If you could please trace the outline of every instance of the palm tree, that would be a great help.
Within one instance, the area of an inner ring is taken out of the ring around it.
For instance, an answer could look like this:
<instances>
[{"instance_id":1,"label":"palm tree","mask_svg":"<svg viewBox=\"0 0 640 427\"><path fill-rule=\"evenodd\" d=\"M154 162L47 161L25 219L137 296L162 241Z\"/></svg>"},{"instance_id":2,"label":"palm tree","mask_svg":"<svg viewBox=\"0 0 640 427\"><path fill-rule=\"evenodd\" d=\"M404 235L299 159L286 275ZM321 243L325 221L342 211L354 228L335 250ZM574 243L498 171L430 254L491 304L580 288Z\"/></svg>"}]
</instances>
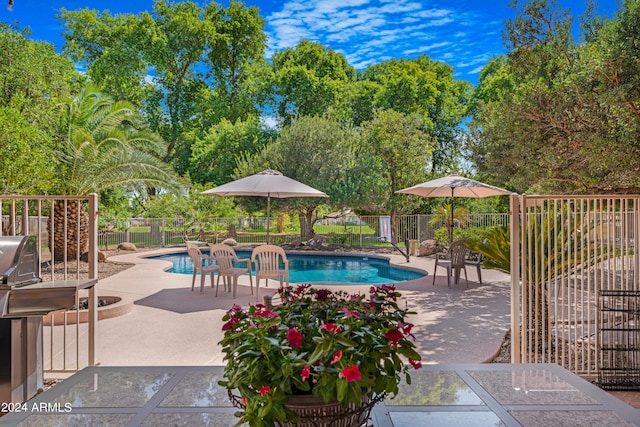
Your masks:
<instances>
[{"instance_id":1,"label":"palm tree","mask_svg":"<svg viewBox=\"0 0 640 427\"><path fill-rule=\"evenodd\" d=\"M449 203L444 203L442 206L438 207L432 219L429 223L431 227L435 227L441 224L447 227L449 239L449 244L451 244L453 239L453 228L456 224L460 227L468 223L468 209L464 207L458 207L453 210L453 218L451 218L452 214L451 211L452 205Z\"/></svg>"},{"instance_id":2,"label":"palm tree","mask_svg":"<svg viewBox=\"0 0 640 427\"><path fill-rule=\"evenodd\" d=\"M142 189L144 185L176 191L179 187L177 178L171 167L160 160L166 151L166 145L159 135L143 129L141 118L130 102L116 101L91 84L87 84L66 106L67 110L64 126L65 136L58 153L60 182L57 189L61 195L83 195L100 192L115 187ZM70 259L87 251L88 243L88 219L84 207L62 201L55 205L54 224L49 223L49 229L53 228L56 261L64 258L64 217L75 219L68 222L66 237L67 244L66 257ZM80 247L76 244L78 232L80 236Z\"/></svg>"}]
</instances>

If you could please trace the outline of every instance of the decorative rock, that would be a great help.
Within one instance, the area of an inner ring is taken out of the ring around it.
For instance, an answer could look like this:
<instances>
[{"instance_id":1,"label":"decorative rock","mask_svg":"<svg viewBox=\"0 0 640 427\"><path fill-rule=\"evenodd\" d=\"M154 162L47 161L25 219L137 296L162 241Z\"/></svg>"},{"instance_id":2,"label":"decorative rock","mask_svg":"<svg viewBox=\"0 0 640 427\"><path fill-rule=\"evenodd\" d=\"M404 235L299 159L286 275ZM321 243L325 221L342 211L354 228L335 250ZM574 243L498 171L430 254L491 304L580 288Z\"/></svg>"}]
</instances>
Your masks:
<instances>
[{"instance_id":1,"label":"decorative rock","mask_svg":"<svg viewBox=\"0 0 640 427\"><path fill-rule=\"evenodd\" d=\"M107 258L106 253L102 251L98 251L97 254L98 258L98 262L105 262ZM84 252L80 257L81 261L88 262L88 252Z\"/></svg>"},{"instance_id":2,"label":"decorative rock","mask_svg":"<svg viewBox=\"0 0 640 427\"><path fill-rule=\"evenodd\" d=\"M137 251L137 247L132 243L128 242L122 242L124 243L120 243L117 247L118 250L129 251Z\"/></svg>"},{"instance_id":3,"label":"decorative rock","mask_svg":"<svg viewBox=\"0 0 640 427\"><path fill-rule=\"evenodd\" d=\"M290 244L290 245L295 246L302 246L303 244L302 240L299 238L295 238Z\"/></svg>"},{"instance_id":4,"label":"decorative rock","mask_svg":"<svg viewBox=\"0 0 640 427\"><path fill-rule=\"evenodd\" d=\"M424 241L420 243L418 256L428 256L442 251L443 247L438 241L431 239Z\"/></svg>"},{"instance_id":5,"label":"decorative rock","mask_svg":"<svg viewBox=\"0 0 640 427\"><path fill-rule=\"evenodd\" d=\"M238 242L232 238L227 238L221 243L223 244L234 247L238 245Z\"/></svg>"},{"instance_id":6,"label":"decorative rock","mask_svg":"<svg viewBox=\"0 0 640 427\"><path fill-rule=\"evenodd\" d=\"M307 241L307 246L312 247L323 246L327 246L326 239L322 237L313 237Z\"/></svg>"}]
</instances>

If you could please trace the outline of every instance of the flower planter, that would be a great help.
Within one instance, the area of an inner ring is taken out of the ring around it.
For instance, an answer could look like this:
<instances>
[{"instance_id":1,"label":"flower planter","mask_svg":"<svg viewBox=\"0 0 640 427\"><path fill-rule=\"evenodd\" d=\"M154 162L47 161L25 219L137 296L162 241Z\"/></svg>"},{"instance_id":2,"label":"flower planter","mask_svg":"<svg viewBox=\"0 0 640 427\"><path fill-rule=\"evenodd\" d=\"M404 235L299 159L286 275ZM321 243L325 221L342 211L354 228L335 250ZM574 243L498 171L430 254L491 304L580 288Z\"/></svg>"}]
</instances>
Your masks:
<instances>
[{"instance_id":1,"label":"flower planter","mask_svg":"<svg viewBox=\"0 0 640 427\"><path fill-rule=\"evenodd\" d=\"M365 396L361 405L357 405L350 403L345 409L338 401L331 401L326 404L322 398L312 395L297 395L289 397L286 407L293 412L300 416L300 422L275 422L281 427L361 427L368 419L372 408L382 397L371 400Z\"/></svg>"},{"instance_id":2,"label":"flower planter","mask_svg":"<svg viewBox=\"0 0 640 427\"><path fill-rule=\"evenodd\" d=\"M242 411L237 414L251 427L274 425L282 427L360 427L367 424L371 409L388 392L393 396L398 384L411 368L419 369L421 357L415 350L411 329L413 325L404 319L414 313L400 308L397 301L401 296L392 285L371 286L368 295L314 288L309 285L283 288L279 291L281 304L271 308L259 303L246 309L235 304L223 317L224 338L221 342L226 362L224 377L219 384L236 393L232 400ZM330 396L333 400L328 403L316 396ZM398 363L401 357L406 358L410 364ZM381 391L379 395L371 396L373 390ZM305 394L290 394L293 389ZM355 404L350 403L363 397L363 401Z\"/></svg>"}]
</instances>

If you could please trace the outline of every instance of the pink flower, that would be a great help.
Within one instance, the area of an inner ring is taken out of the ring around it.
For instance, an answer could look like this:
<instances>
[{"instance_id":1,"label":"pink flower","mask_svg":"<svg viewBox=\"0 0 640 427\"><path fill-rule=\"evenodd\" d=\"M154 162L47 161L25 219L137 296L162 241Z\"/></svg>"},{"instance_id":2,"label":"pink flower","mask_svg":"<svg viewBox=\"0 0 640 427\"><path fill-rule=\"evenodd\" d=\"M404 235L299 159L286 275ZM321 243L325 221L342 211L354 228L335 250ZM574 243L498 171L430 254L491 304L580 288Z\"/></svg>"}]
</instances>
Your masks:
<instances>
[{"instance_id":1,"label":"pink flower","mask_svg":"<svg viewBox=\"0 0 640 427\"><path fill-rule=\"evenodd\" d=\"M420 369L422 367L422 363L419 361L414 361L413 359L409 358L409 362L413 367L415 369Z\"/></svg>"},{"instance_id":2,"label":"pink flower","mask_svg":"<svg viewBox=\"0 0 640 427\"><path fill-rule=\"evenodd\" d=\"M403 336L402 332L397 329L391 329L385 333L384 336L395 346L397 346L399 341Z\"/></svg>"},{"instance_id":3,"label":"pink flower","mask_svg":"<svg viewBox=\"0 0 640 427\"><path fill-rule=\"evenodd\" d=\"M343 311L345 314L345 318L353 318L359 316L360 313L358 311L352 310L346 307L344 307L340 310Z\"/></svg>"},{"instance_id":4,"label":"pink flower","mask_svg":"<svg viewBox=\"0 0 640 427\"><path fill-rule=\"evenodd\" d=\"M330 323L328 324L324 324L320 325L320 329L322 330L323 329L327 330L329 332L336 333L340 333L342 330L340 326L334 323Z\"/></svg>"},{"instance_id":5,"label":"pink flower","mask_svg":"<svg viewBox=\"0 0 640 427\"><path fill-rule=\"evenodd\" d=\"M339 350L335 352L332 359L330 363L332 365L338 362L342 357L342 352L343 351Z\"/></svg>"},{"instance_id":6,"label":"pink flower","mask_svg":"<svg viewBox=\"0 0 640 427\"><path fill-rule=\"evenodd\" d=\"M394 285L389 285L383 284L379 287L383 290L391 292L395 292L396 288Z\"/></svg>"},{"instance_id":7,"label":"pink flower","mask_svg":"<svg viewBox=\"0 0 640 427\"><path fill-rule=\"evenodd\" d=\"M242 406L246 406L248 402L247 398L245 397L241 397L240 401L239 402Z\"/></svg>"},{"instance_id":8,"label":"pink flower","mask_svg":"<svg viewBox=\"0 0 640 427\"><path fill-rule=\"evenodd\" d=\"M351 365L353 366L343 368L341 372L339 374L339 378L343 378L347 380L347 382L351 382L356 381L361 379L361 374L359 370L358 365Z\"/></svg>"},{"instance_id":9,"label":"pink flower","mask_svg":"<svg viewBox=\"0 0 640 427\"><path fill-rule=\"evenodd\" d=\"M302 343L302 339L303 337L301 333L294 327L295 328L290 328L287 334L287 339L290 344L291 344L292 348L296 348L300 346Z\"/></svg>"},{"instance_id":10,"label":"pink flower","mask_svg":"<svg viewBox=\"0 0 640 427\"><path fill-rule=\"evenodd\" d=\"M270 393L271 388L268 386L262 386L259 391L259 393L263 396L265 396L269 391Z\"/></svg>"},{"instance_id":11,"label":"pink flower","mask_svg":"<svg viewBox=\"0 0 640 427\"><path fill-rule=\"evenodd\" d=\"M302 370L301 374L302 381L306 381L310 376L310 366L305 366Z\"/></svg>"}]
</instances>

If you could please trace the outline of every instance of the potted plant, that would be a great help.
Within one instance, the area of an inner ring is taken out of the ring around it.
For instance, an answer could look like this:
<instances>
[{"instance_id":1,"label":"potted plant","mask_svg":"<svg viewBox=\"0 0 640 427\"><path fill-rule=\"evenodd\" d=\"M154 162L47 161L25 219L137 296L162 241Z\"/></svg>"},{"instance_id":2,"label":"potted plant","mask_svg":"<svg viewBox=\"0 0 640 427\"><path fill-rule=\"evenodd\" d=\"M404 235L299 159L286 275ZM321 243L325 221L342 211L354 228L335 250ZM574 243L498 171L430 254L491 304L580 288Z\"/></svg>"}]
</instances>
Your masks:
<instances>
[{"instance_id":1,"label":"potted plant","mask_svg":"<svg viewBox=\"0 0 640 427\"><path fill-rule=\"evenodd\" d=\"M282 304L270 309L261 303L244 310L235 304L224 316L222 347L226 362L224 377L220 384L228 389L233 400L242 410L238 415L251 426L302 425L359 425L368 418L371 407L388 393L393 397L397 392L402 373L410 383L409 369L421 367L421 356L416 352L411 331L413 325L406 322L406 316L413 313L398 307L399 294L394 286L386 285L371 287L369 295L351 295L345 292L314 288L309 285L300 285L279 290ZM318 414L308 409L316 403Z\"/></svg>"}]
</instances>

